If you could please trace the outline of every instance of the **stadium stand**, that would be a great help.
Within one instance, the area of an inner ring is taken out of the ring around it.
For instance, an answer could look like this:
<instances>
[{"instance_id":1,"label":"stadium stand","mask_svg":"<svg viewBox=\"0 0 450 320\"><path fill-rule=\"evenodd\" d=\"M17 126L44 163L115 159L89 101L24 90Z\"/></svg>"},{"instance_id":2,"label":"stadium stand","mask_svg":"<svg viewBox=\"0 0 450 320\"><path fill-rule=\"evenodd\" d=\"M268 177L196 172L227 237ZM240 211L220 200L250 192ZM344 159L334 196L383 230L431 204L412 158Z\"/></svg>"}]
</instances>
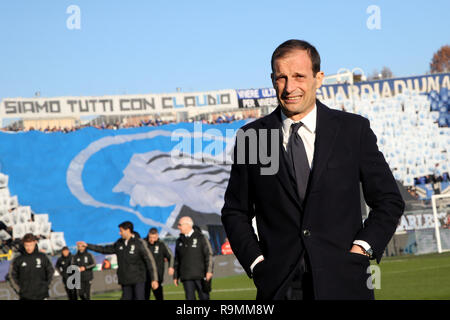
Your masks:
<instances>
[{"instance_id":1,"label":"stadium stand","mask_svg":"<svg viewBox=\"0 0 450 320\"><path fill-rule=\"evenodd\" d=\"M431 196L438 194L450 194L449 166L450 140L450 92L447 87L449 74L442 74L435 77L441 83L427 75L407 78L401 81L414 83L426 83L425 79L432 79L421 87L416 86L415 91L408 87L395 93L395 79L390 79L392 94L377 93L367 94L361 89L361 94L356 96L349 94L351 87L347 87L347 95L335 89L336 94L320 97L321 101L332 108L361 115L371 120L371 126L378 138L378 145L393 172L406 203L406 212L413 212L417 210L431 210ZM273 111L276 106L276 97L273 88L235 90L237 106L234 102L224 107L212 106L207 110L190 115L186 112L174 112L172 117L160 114L101 115L83 123L79 119L73 122L74 126L60 127L55 123L28 122L36 127L26 127L23 119L11 124L0 130L7 131L24 131L37 130L50 134L54 132L68 133L91 127L101 130L113 130L131 128L161 126L174 123L200 121L207 124L216 124L231 123L238 120L259 118ZM213 248L218 248L222 236L218 237L212 236ZM375 86L374 82L359 83L360 86ZM201 101L204 93L191 94ZM209 229L210 222L203 226L204 231ZM215 235L220 233L213 230L208 230ZM122 96L125 102L128 97ZM380 81L379 86L385 88ZM362 208L365 203L362 198ZM65 100L60 98L61 104ZM230 101L235 101L233 97Z\"/></svg>"},{"instance_id":2,"label":"stadium stand","mask_svg":"<svg viewBox=\"0 0 450 320\"><path fill-rule=\"evenodd\" d=\"M407 90L391 98L381 98L376 95L371 96L363 95L359 101L353 101L338 95L334 101L330 100L324 102L337 109L362 115L371 121L371 126L377 136L379 148L383 153L395 177L407 190L412 196L420 200L429 201L432 195L450 192L449 183L449 160L448 156L450 152L449 103L449 92L446 88L442 88L439 95L435 90L426 95Z\"/></svg>"},{"instance_id":3,"label":"stadium stand","mask_svg":"<svg viewBox=\"0 0 450 320\"><path fill-rule=\"evenodd\" d=\"M0 173L0 254L0 259L7 260L13 259L19 248L22 237L27 233L32 233L37 237L39 249L43 252L50 255L57 255L66 244L64 237L64 232L54 232L51 227L52 225L47 214L38 214L33 211L30 206L21 206L17 195L11 197L8 185L9 179L7 175Z\"/></svg>"}]
</instances>

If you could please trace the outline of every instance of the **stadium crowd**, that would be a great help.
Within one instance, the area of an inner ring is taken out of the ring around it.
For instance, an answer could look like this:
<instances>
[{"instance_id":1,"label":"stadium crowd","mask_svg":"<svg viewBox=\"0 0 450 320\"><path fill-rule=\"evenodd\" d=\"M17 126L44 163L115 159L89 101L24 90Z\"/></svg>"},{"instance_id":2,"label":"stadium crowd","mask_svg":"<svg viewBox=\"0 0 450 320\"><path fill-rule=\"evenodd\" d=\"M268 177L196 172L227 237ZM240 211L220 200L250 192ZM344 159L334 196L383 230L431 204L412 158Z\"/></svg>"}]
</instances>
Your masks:
<instances>
[{"instance_id":1,"label":"stadium crowd","mask_svg":"<svg viewBox=\"0 0 450 320\"><path fill-rule=\"evenodd\" d=\"M9 252L11 250L14 255L20 252L21 240L21 238L14 238L13 226L9 226L9 227L2 221L0 221L0 230L4 230L10 237L6 240L0 240L0 254L5 254ZM44 235L36 234L35 237L36 237L36 241L38 241L42 239L47 239L49 238ZM32 211L31 215L31 219L27 222L34 222L34 214ZM17 210L11 209L8 211L14 214ZM51 233L54 230L50 230ZM43 249L42 252L46 252Z\"/></svg>"},{"instance_id":2,"label":"stadium crowd","mask_svg":"<svg viewBox=\"0 0 450 320\"><path fill-rule=\"evenodd\" d=\"M425 176L419 177L414 178L414 186L407 186L406 191L415 199L421 201L423 205L431 205L431 199L427 198L423 199L417 191L417 187L423 187L427 185L433 189L433 194L440 194L444 189L442 185L444 182L447 186L450 182L450 177L448 172L445 172L441 175L433 174Z\"/></svg>"},{"instance_id":3,"label":"stadium crowd","mask_svg":"<svg viewBox=\"0 0 450 320\"><path fill-rule=\"evenodd\" d=\"M170 124L183 122L184 121L168 120L162 120L157 118L155 119L141 120L137 123L130 123L117 121L113 123L91 124L91 123L69 127L55 127L37 128L31 127L28 129L23 129L17 126L8 126L4 128L0 128L0 131L11 132L34 131L40 131L46 133L59 132L68 133L77 131L87 127L92 127L98 129L107 129L114 130L127 128L150 127L155 127ZM234 114L222 114L210 120L201 120L200 122L207 124L214 124L229 123L240 120L251 118L251 116L247 115L237 116ZM189 120L188 122L194 122L194 120Z\"/></svg>"}]
</instances>

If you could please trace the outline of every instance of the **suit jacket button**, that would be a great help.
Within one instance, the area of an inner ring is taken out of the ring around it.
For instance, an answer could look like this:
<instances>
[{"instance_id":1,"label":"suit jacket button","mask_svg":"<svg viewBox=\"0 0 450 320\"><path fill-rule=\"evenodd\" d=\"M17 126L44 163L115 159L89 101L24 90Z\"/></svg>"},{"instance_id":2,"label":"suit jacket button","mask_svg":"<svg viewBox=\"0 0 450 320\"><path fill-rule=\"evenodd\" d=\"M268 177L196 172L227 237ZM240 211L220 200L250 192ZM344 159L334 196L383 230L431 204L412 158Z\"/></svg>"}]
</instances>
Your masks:
<instances>
[{"instance_id":1,"label":"suit jacket button","mask_svg":"<svg viewBox=\"0 0 450 320\"><path fill-rule=\"evenodd\" d=\"M306 229L304 231L303 229L303 234L305 237L309 237L311 234L310 230Z\"/></svg>"}]
</instances>

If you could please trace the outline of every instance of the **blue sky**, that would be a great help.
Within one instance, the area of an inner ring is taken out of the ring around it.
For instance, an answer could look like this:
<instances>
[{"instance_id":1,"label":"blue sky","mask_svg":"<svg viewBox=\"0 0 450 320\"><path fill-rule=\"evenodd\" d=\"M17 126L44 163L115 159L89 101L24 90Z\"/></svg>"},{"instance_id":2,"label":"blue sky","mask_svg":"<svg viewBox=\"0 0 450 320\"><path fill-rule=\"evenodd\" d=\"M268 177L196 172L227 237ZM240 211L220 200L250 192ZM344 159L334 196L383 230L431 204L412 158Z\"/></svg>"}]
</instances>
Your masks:
<instances>
[{"instance_id":1,"label":"blue sky","mask_svg":"<svg viewBox=\"0 0 450 320\"><path fill-rule=\"evenodd\" d=\"M305 39L317 47L322 59L322 70L327 74L336 74L339 68L361 67L368 75L384 66L390 67L396 77L427 73L433 53L445 44L450 44L450 2L446 0L420 1L416 0L406 1L357 0L339 1L214 1L164 1L144 0L116 1L94 0L51 0L31 1L17 0L0 2L0 99L7 97L32 97L37 90L44 97L156 93L175 92L178 86L183 92L223 89L257 88L270 86L270 56L277 45L290 38ZM81 29L67 29L66 23L70 16L66 11L71 4L80 7ZM380 29L369 30L366 23L372 14L365 12L371 4L380 8Z\"/></svg>"}]
</instances>

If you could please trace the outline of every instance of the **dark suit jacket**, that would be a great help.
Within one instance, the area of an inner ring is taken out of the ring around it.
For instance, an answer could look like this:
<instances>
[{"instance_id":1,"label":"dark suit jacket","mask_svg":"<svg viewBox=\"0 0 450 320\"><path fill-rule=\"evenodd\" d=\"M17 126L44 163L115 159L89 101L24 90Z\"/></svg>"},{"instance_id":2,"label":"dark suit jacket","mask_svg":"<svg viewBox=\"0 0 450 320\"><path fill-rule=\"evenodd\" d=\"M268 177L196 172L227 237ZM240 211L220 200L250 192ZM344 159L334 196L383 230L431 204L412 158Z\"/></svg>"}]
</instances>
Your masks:
<instances>
[{"instance_id":1,"label":"dark suit jacket","mask_svg":"<svg viewBox=\"0 0 450 320\"><path fill-rule=\"evenodd\" d=\"M302 253L306 252L309 258L312 272L315 299L373 299L373 291L367 288L369 260L366 256L349 252L355 239L363 240L370 244L378 264L405 208L395 180L382 154L378 149L375 136L367 119L357 115L330 109L317 100L317 119L314 158L304 203L300 203L282 145L281 116L279 106L274 112L241 128L246 132L250 129L256 130L258 139L266 139L270 150L270 134L260 136L261 129L267 129L269 133L275 130L279 132L279 171L274 175L261 175L260 169L265 166L258 160L256 164L236 163L237 150L235 146L235 162L232 166L229 183L225 195L225 204L222 210L222 221L233 251L248 275L253 278L258 291L257 299L283 299L294 272L298 265ZM360 181L366 202L371 208L369 216L363 223L360 202ZM260 254L266 259L255 268L253 276L249 267ZM256 215L259 241L252 228L251 220Z\"/></svg>"}]
</instances>

